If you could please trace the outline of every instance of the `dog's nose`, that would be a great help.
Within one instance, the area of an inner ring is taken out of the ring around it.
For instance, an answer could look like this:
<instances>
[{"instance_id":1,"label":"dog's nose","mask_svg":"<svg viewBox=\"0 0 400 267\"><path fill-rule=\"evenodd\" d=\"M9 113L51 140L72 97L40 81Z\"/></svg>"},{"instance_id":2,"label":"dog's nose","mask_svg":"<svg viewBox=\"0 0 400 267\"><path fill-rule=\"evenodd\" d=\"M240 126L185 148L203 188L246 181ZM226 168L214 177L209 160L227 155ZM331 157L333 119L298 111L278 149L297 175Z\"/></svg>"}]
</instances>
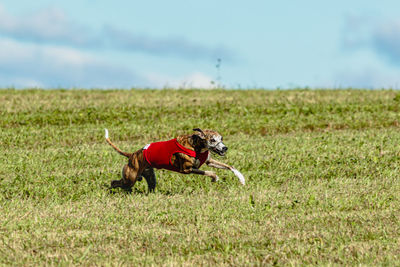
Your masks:
<instances>
[{"instance_id":1,"label":"dog's nose","mask_svg":"<svg viewBox=\"0 0 400 267\"><path fill-rule=\"evenodd\" d=\"M229 149L225 146L225 147L222 148L222 151L225 152Z\"/></svg>"}]
</instances>

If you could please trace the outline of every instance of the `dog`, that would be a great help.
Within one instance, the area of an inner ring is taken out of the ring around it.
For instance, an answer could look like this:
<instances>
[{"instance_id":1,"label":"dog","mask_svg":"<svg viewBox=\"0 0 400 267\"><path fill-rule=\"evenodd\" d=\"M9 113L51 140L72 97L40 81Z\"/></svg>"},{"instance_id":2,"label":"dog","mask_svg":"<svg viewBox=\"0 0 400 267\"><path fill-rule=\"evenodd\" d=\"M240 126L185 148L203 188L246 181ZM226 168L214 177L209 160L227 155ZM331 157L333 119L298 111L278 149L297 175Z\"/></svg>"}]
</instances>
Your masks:
<instances>
[{"instance_id":1,"label":"dog","mask_svg":"<svg viewBox=\"0 0 400 267\"><path fill-rule=\"evenodd\" d=\"M133 153L128 153L122 151L110 141L108 130L105 128L105 140L120 154L128 158L128 164L124 165L122 169L122 179L111 181L111 188L121 188L130 191L136 182L142 180L142 176L146 179L149 192L154 192L156 185L156 178L154 168L161 169L165 169L185 174L196 174L210 177L213 182L219 181L219 177L212 171L205 171L198 169L205 163L211 167L222 169L230 170L238 177L241 184L245 185L245 178L240 172L233 167L215 160L210 157L210 151L221 156L225 155L228 149L223 142L223 138L218 132L211 130L202 130L198 128L193 129L193 134L185 135L181 135L174 139L149 144Z\"/></svg>"}]
</instances>

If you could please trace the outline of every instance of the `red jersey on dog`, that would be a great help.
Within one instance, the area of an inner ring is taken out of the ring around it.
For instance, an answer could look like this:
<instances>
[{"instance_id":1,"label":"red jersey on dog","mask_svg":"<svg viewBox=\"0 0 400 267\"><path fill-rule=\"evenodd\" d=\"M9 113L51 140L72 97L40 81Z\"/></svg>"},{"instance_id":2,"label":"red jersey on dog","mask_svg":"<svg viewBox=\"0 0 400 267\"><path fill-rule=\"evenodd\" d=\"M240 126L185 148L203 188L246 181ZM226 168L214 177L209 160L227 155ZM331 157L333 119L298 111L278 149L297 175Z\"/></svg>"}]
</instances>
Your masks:
<instances>
[{"instance_id":1,"label":"red jersey on dog","mask_svg":"<svg viewBox=\"0 0 400 267\"><path fill-rule=\"evenodd\" d=\"M200 163L199 167L204 164L208 157L209 151L204 152L202 153L198 153L179 144L176 138L168 141L164 141L152 143L147 145L143 148L143 153L144 157L149 164L153 167L159 169L165 169L173 171L179 172L180 170L171 164L171 158L173 154L178 153L182 153L195 158L199 159Z\"/></svg>"}]
</instances>

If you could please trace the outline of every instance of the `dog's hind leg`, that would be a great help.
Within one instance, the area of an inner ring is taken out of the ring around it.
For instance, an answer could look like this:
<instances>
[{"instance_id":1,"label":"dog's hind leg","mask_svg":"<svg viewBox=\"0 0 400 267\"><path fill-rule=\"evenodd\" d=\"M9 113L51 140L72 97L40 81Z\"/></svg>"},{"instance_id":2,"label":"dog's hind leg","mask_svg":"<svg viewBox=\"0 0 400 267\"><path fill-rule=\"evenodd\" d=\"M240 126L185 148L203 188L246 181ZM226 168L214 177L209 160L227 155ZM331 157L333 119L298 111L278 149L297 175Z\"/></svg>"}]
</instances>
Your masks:
<instances>
[{"instance_id":1,"label":"dog's hind leg","mask_svg":"<svg viewBox=\"0 0 400 267\"><path fill-rule=\"evenodd\" d=\"M141 175L145 178L147 183L149 192L154 192L156 185L156 176L153 168L151 167L144 170Z\"/></svg>"},{"instance_id":2,"label":"dog's hind leg","mask_svg":"<svg viewBox=\"0 0 400 267\"><path fill-rule=\"evenodd\" d=\"M130 168L127 163L126 165L123 166L121 176L123 177L119 180L113 180L111 183L111 188L118 188L118 187L128 191L131 191L131 187L132 187L134 183L133 184L129 178L128 180L128 177L130 172Z\"/></svg>"},{"instance_id":3,"label":"dog's hind leg","mask_svg":"<svg viewBox=\"0 0 400 267\"><path fill-rule=\"evenodd\" d=\"M134 185L137 180L141 175L144 169L145 169L149 166L145 164L140 164L144 162L143 157L142 151L137 151L130 157L129 162L129 163L124 166L122 170L122 179L119 180L115 180L111 182L111 188L115 188L119 187L124 189L128 191L131 191L131 189Z\"/></svg>"}]
</instances>

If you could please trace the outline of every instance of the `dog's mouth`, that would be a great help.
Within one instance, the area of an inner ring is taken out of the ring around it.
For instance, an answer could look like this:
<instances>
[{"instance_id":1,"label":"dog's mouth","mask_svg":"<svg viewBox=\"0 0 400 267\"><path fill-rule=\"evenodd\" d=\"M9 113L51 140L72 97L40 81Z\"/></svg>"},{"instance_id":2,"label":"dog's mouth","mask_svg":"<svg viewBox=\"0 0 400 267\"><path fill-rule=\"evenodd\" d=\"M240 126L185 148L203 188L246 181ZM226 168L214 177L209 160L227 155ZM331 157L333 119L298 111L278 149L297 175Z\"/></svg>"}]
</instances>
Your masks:
<instances>
[{"instance_id":1,"label":"dog's mouth","mask_svg":"<svg viewBox=\"0 0 400 267\"><path fill-rule=\"evenodd\" d=\"M211 151L212 152L217 154L221 156L225 156L226 155L227 147L224 147L222 150L214 148L210 149Z\"/></svg>"}]
</instances>

